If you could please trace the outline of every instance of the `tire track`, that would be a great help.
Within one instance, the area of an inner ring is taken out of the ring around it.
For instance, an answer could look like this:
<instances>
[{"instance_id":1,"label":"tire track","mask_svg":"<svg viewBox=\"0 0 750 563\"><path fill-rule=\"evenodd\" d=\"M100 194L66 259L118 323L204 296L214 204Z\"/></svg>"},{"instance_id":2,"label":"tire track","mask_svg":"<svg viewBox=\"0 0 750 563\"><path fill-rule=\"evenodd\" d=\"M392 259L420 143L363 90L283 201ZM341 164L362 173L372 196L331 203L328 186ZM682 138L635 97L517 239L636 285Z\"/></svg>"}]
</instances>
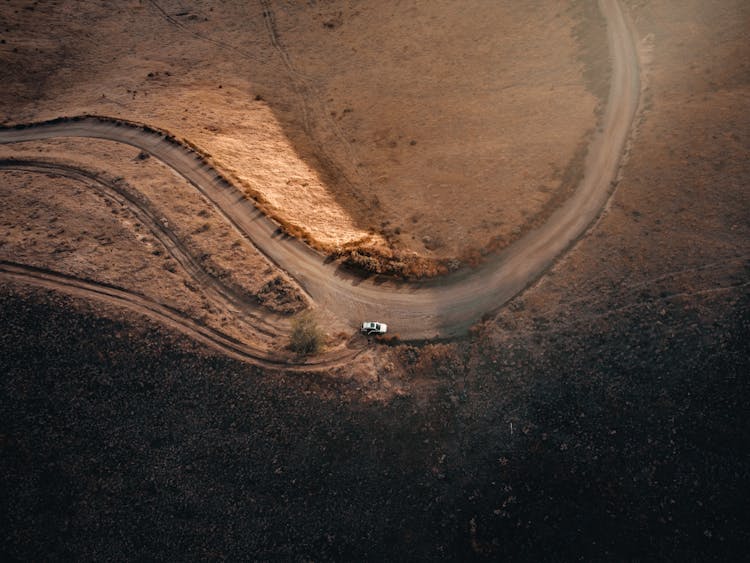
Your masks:
<instances>
[{"instance_id":1,"label":"tire track","mask_svg":"<svg viewBox=\"0 0 750 563\"><path fill-rule=\"evenodd\" d=\"M157 302L142 294L109 284L83 279L46 269L0 260L0 276L11 280L66 293L75 297L96 300L140 313L152 318L223 354L238 360L262 367L304 372L321 369L327 369L343 365L357 357L364 349L337 350L305 363L291 363L287 360L270 357L263 352L220 331L209 327L187 316L179 310Z\"/></svg>"},{"instance_id":2,"label":"tire track","mask_svg":"<svg viewBox=\"0 0 750 563\"><path fill-rule=\"evenodd\" d=\"M750 271L750 255L743 255L716 262L704 264L698 266L670 272L645 280L632 284L624 284L609 292L596 301L594 301L589 297L566 301L562 304L569 307L585 302L591 305L601 303L616 296L623 300L628 293L635 295L637 290L649 289L661 282L669 281L673 281L681 276L688 274L699 274L705 272L710 272L714 275L723 270L729 270L730 268L739 264L745 264L747 270Z\"/></svg>"},{"instance_id":3,"label":"tire track","mask_svg":"<svg viewBox=\"0 0 750 563\"><path fill-rule=\"evenodd\" d=\"M288 52L280 40L276 24L275 14L268 0L259 0L263 19L270 43L279 56L288 75L292 89L301 102L303 128L308 137L315 145L317 155L326 169L333 172L334 176L342 180L349 188L350 195L354 196L361 204L365 202L353 188L352 182L327 149L314 138L314 122L326 123L344 151L352 167L352 172L357 176L357 180L370 189L371 185L356 166L359 161L351 145L337 123L331 119L326 107L320 100L319 92L310 84L311 78L298 70L293 64ZM196 38L237 53L245 59L255 63L255 58L249 53L233 44L218 40L192 30L167 12L156 0L148 0L163 19L183 32Z\"/></svg>"},{"instance_id":4,"label":"tire track","mask_svg":"<svg viewBox=\"0 0 750 563\"><path fill-rule=\"evenodd\" d=\"M331 119L318 91L311 83L310 78L301 72L295 67L287 50L280 39L275 14L272 8L270 0L258 0L261 8L264 22L270 41L283 63L295 94L300 98L303 115L303 127L306 134L315 145L318 158L322 160L325 168L334 171L336 177L344 181L348 187L350 195L354 197L361 203L365 203L361 195L354 191L352 182L327 148L316 140L313 116L318 123L326 123L341 147L344 151L358 182L365 186L368 190L373 187L367 178L361 174L357 165L359 161L354 150L341 129L335 121Z\"/></svg>"},{"instance_id":5,"label":"tire track","mask_svg":"<svg viewBox=\"0 0 750 563\"><path fill-rule=\"evenodd\" d=\"M215 39L194 31L190 29L181 22L169 14L154 0L148 0L149 2L160 15L162 17L168 22L186 33L191 35L196 38L233 51L246 59L252 59L251 54L232 44Z\"/></svg>"},{"instance_id":6,"label":"tire track","mask_svg":"<svg viewBox=\"0 0 750 563\"><path fill-rule=\"evenodd\" d=\"M91 188L103 197L126 208L143 224L150 230L166 250L199 285L205 290L206 294L216 302L225 304L230 309L240 314L245 322L264 335L271 337L281 337L280 326L288 331L289 323L283 317L264 310L246 295L220 281L205 270L197 257L193 255L172 229L163 224L153 206L143 194L120 182L108 180L99 174L80 167L48 161L12 158L14 159L0 159L0 170L17 170L35 173L56 174L76 180Z\"/></svg>"}]
</instances>

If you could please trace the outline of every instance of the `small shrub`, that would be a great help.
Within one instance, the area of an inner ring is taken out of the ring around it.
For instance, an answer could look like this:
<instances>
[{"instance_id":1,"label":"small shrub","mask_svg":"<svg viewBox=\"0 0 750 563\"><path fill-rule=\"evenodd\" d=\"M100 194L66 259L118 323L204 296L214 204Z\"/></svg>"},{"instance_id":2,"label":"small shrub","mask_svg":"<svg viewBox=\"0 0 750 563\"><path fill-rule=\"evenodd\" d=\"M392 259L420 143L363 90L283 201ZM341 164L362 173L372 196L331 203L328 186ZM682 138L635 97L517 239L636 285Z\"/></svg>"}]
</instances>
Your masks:
<instances>
[{"instance_id":1,"label":"small shrub","mask_svg":"<svg viewBox=\"0 0 750 563\"><path fill-rule=\"evenodd\" d=\"M292 321L292 331L290 341L290 348L295 352L302 355L307 355L316 353L321 350L323 343L323 335L317 324L316 320L310 312L306 312L301 314Z\"/></svg>"}]
</instances>

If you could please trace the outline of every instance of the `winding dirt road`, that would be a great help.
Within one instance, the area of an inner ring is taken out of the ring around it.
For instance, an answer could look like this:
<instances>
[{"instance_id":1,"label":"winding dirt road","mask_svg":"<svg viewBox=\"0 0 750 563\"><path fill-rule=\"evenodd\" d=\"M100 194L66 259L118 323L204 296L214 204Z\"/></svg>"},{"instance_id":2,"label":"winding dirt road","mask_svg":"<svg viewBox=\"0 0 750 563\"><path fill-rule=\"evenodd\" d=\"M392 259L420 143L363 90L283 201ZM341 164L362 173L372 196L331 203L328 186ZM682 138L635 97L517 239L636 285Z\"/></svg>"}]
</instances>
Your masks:
<instances>
[{"instance_id":1,"label":"winding dirt road","mask_svg":"<svg viewBox=\"0 0 750 563\"><path fill-rule=\"evenodd\" d=\"M461 335L484 314L498 308L533 282L586 231L601 211L611 192L637 107L640 89L637 56L633 37L617 0L599 0L599 6L607 21L612 67L611 86L602 128L592 141L585 164L584 178L571 198L550 217L546 224L525 236L481 268L422 283L398 283L391 280L362 279L327 262L324 257L299 241L279 234L278 225L264 215L233 186L227 182L189 148L146 128L94 117L33 125L22 128L0 130L0 144L63 137L84 137L101 138L129 144L148 152L175 170L201 192L240 233L249 238L262 253L296 279L316 304L355 326L364 319L374 318L385 322L404 339L423 339ZM1 271L10 276L7 263ZM16 277L22 276L14 265Z\"/></svg>"},{"instance_id":2,"label":"winding dirt road","mask_svg":"<svg viewBox=\"0 0 750 563\"><path fill-rule=\"evenodd\" d=\"M166 226L160 219L160 214L144 196L123 182L110 180L94 172L81 167L56 162L22 158L12 159L0 159L0 170L12 170L66 177L80 181L107 199L127 208L151 233L162 245L167 252L206 293L208 297L215 301L223 302L229 309L241 314L248 323L258 332L271 337L278 337L289 333L290 323L283 315L274 314L260 304L251 296L224 283L205 270L198 257L193 254L175 232Z\"/></svg>"},{"instance_id":3,"label":"winding dirt road","mask_svg":"<svg viewBox=\"0 0 750 563\"><path fill-rule=\"evenodd\" d=\"M276 358L265 352L188 317L181 311L158 302L140 293L100 282L90 281L42 268L0 260L0 275L12 280L58 291L89 300L98 300L144 314L230 357L268 368L278 368L295 371L308 371L320 369L326 369L345 364L353 359L364 350L360 347L342 349L314 358L307 358L302 361L293 363L289 360Z\"/></svg>"}]
</instances>

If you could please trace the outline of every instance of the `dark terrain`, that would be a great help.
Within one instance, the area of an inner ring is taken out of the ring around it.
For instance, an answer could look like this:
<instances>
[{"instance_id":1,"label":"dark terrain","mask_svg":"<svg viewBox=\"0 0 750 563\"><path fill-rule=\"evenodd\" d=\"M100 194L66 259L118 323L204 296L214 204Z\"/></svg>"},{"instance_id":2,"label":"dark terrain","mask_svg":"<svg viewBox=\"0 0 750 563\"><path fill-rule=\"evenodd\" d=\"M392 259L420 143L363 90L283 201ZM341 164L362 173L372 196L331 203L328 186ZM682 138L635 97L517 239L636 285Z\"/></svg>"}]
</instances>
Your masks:
<instances>
[{"instance_id":1,"label":"dark terrain","mask_svg":"<svg viewBox=\"0 0 750 563\"><path fill-rule=\"evenodd\" d=\"M489 560L596 560L743 561L750 551L750 408L750 219L749 4L744 0L626 0L646 56L643 102L633 143L610 203L590 231L537 282L458 341L417 346L378 346L377 355L396 366L382 378L401 378L406 395L375 403L361 390L363 366L354 361L350 380L334 375L267 372L208 353L194 343L132 313L95 302L86 303L61 295L0 282L0 531L2 560Z\"/></svg>"},{"instance_id":2,"label":"dark terrain","mask_svg":"<svg viewBox=\"0 0 750 563\"><path fill-rule=\"evenodd\" d=\"M707 295L695 306L644 297L643 306L610 315L607 331L590 334L573 320L498 348L481 336L470 342L398 350L414 378L428 377L438 392L422 398L397 398L387 404L362 403L352 388L314 376L266 374L236 362L189 351L190 343L153 325L139 326L96 318L67 298L41 292L22 299L6 286L0 306L3 316L0 404L3 560L244 559L371 560L500 558L518 560L599 559L738 560L750 546L746 513L750 472L747 417L750 326L748 293ZM707 323L698 316L707 308L727 313Z\"/></svg>"}]
</instances>

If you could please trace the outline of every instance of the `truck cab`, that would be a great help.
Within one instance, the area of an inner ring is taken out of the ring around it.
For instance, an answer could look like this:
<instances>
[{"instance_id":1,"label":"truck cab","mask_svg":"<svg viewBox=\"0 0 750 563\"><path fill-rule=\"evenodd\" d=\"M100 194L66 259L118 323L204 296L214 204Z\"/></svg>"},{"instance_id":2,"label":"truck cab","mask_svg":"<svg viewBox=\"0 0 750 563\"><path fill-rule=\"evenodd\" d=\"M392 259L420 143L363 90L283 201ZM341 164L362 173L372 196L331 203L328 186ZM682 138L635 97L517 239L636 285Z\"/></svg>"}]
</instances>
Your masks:
<instances>
[{"instance_id":1,"label":"truck cab","mask_svg":"<svg viewBox=\"0 0 750 563\"><path fill-rule=\"evenodd\" d=\"M387 331L387 325L383 323L377 322L364 322L361 327L361 332L369 335L372 334L385 334Z\"/></svg>"}]
</instances>

